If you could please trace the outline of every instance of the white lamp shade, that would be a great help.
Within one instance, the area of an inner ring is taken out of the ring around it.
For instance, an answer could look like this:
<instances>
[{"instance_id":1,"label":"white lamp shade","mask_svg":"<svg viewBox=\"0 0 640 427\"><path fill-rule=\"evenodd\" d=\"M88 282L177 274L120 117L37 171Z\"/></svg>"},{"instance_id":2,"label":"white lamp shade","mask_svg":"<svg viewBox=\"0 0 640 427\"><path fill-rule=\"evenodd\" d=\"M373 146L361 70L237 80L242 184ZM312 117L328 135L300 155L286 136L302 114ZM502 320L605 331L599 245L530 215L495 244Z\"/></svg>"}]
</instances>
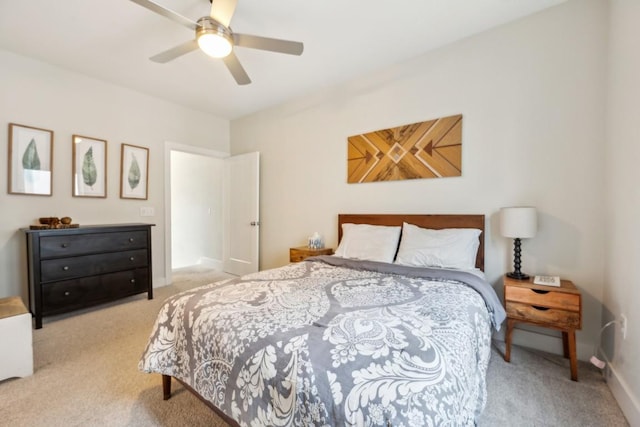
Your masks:
<instances>
[{"instance_id":1,"label":"white lamp shade","mask_svg":"<svg viewBox=\"0 0 640 427\"><path fill-rule=\"evenodd\" d=\"M513 238L531 238L535 236L537 229L537 220L536 209L533 207L506 207L500 209L500 231L502 236Z\"/></svg>"},{"instance_id":2,"label":"white lamp shade","mask_svg":"<svg viewBox=\"0 0 640 427\"><path fill-rule=\"evenodd\" d=\"M202 33L197 39L199 47L208 55L215 58L222 58L228 56L232 49L232 45L227 38L217 33Z\"/></svg>"}]
</instances>

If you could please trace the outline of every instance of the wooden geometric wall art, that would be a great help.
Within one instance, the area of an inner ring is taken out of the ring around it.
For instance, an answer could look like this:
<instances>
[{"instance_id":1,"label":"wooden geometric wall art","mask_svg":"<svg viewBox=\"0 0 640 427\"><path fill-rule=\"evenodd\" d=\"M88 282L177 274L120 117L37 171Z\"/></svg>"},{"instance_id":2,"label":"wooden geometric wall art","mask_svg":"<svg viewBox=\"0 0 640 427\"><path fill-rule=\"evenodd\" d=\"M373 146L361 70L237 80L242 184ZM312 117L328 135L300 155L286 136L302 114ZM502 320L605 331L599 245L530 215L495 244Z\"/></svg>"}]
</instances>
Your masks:
<instances>
[{"instance_id":1,"label":"wooden geometric wall art","mask_svg":"<svg viewBox=\"0 0 640 427\"><path fill-rule=\"evenodd\" d=\"M435 178L461 176L462 115L451 116L348 137L348 183L356 183L427 178Z\"/></svg>"}]
</instances>

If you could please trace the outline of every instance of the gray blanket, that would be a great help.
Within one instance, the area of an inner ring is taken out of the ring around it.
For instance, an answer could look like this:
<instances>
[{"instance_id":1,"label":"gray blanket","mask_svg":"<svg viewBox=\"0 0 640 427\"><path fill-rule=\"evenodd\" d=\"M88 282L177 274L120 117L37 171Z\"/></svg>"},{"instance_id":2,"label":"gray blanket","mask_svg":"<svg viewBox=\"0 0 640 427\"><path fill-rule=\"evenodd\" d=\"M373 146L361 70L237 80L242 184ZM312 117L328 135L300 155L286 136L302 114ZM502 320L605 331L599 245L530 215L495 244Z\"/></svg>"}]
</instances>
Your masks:
<instances>
[{"instance_id":1,"label":"gray blanket","mask_svg":"<svg viewBox=\"0 0 640 427\"><path fill-rule=\"evenodd\" d=\"M335 256L318 258L213 284L172 296L162 306L138 367L143 371L170 375L184 382L242 426L337 426L346 425L369 426L473 425L486 403L485 376L490 354L491 324L498 328L504 317L504 311L490 285L472 274L340 259Z\"/></svg>"}]
</instances>

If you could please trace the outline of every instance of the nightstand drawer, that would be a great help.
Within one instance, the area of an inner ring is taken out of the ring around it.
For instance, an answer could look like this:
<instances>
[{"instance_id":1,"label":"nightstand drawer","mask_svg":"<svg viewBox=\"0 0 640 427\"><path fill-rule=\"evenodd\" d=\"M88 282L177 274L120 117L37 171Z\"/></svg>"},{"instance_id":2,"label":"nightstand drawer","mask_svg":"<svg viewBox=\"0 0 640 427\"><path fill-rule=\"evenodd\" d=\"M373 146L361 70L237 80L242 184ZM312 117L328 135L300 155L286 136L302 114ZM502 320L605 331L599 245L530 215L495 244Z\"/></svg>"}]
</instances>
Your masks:
<instances>
[{"instance_id":1,"label":"nightstand drawer","mask_svg":"<svg viewBox=\"0 0 640 427\"><path fill-rule=\"evenodd\" d=\"M523 287L505 286L505 301L519 302L527 304L551 308L555 308L578 312L580 309L580 295L552 290L545 291Z\"/></svg>"},{"instance_id":2,"label":"nightstand drawer","mask_svg":"<svg viewBox=\"0 0 640 427\"><path fill-rule=\"evenodd\" d=\"M290 262L300 262L310 256L306 254L301 252L296 252L290 251Z\"/></svg>"},{"instance_id":3,"label":"nightstand drawer","mask_svg":"<svg viewBox=\"0 0 640 427\"><path fill-rule=\"evenodd\" d=\"M553 308L548 308L531 304L527 304L508 301L506 307L507 316L510 318L526 321L530 323L543 323L558 329L581 329L581 319L580 312L576 311L570 311Z\"/></svg>"},{"instance_id":4,"label":"nightstand drawer","mask_svg":"<svg viewBox=\"0 0 640 427\"><path fill-rule=\"evenodd\" d=\"M295 248L290 248L290 262L298 262L303 261L307 258L314 256L325 255L333 255L333 248L312 249L307 247L297 247Z\"/></svg>"}]
</instances>

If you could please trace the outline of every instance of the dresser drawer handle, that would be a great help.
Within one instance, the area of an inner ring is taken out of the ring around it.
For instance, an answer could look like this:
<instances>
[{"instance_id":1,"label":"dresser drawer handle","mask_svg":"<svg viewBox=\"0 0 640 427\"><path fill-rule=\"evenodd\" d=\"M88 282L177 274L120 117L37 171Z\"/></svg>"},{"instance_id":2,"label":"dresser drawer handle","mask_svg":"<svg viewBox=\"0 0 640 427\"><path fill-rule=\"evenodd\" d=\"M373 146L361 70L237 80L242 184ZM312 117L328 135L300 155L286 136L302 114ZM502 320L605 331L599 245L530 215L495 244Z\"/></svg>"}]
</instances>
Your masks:
<instances>
[{"instance_id":1,"label":"dresser drawer handle","mask_svg":"<svg viewBox=\"0 0 640 427\"><path fill-rule=\"evenodd\" d=\"M134 238L132 237L130 237L129 240L129 242L134 242Z\"/></svg>"},{"instance_id":2,"label":"dresser drawer handle","mask_svg":"<svg viewBox=\"0 0 640 427\"><path fill-rule=\"evenodd\" d=\"M129 258L131 260L129 261L134 261L134 257L133 256Z\"/></svg>"},{"instance_id":3,"label":"dresser drawer handle","mask_svg":"<svg viewBox=\"0 0 640 427\"><path fill-rule=\"evenodd\" d=\"M63 248L67 248L68 246L68 244L66 243L62 243L61 246Z\"/></svg>"},{"instance_id":4,"label":"dresser drawer handle","mask_svg":"<svg viewBox=\"0 0 640 427\"><path fill-rule=\"evenodd\" d=\"M544 307L532 305L531 307L535 309L541 311L545 311L550 309L548 307Z\"/></svg>"},{"instance_id":5,"label":"dresser drawer handle","mask_svg":"<svg viewBox=\"0 0 640 427\"><path fill-rule=\"evenodd\" d=\"M132 284L136 282L136 280L134 279L130 279L130 283L132 283Z\"/></svg>"},{"instance_id":6,"label":"dresser drawer handle","mask_svg":"<svg viewBox=\"0 0 640 427\"><path fill-rule=\"evenodd\" d=\"M71 268L69 266L65 266L62 268L64 271L67 271Z\"/></svg>"},{"instance_id":7,"label":"dresser drawer handle","mask_svg":"<svg viewBox=\"0 0 640 427\"><path fill-rule=\"evenodd\" d=\"M70 294L70 292L69 291L65 291L64 294L64 296L69 296Z\"/></svg>"},{"instance_id":8,"label":"dresser drawer handle","mask_svg":"<svg viewBox=\"0 0 640 427\"><path fill-rule=\"evenodd\" d=\"M550 291L534 289L530 289L534 292L538 294L546 294L550 292Z\"/></svg>"}]
</instances>

